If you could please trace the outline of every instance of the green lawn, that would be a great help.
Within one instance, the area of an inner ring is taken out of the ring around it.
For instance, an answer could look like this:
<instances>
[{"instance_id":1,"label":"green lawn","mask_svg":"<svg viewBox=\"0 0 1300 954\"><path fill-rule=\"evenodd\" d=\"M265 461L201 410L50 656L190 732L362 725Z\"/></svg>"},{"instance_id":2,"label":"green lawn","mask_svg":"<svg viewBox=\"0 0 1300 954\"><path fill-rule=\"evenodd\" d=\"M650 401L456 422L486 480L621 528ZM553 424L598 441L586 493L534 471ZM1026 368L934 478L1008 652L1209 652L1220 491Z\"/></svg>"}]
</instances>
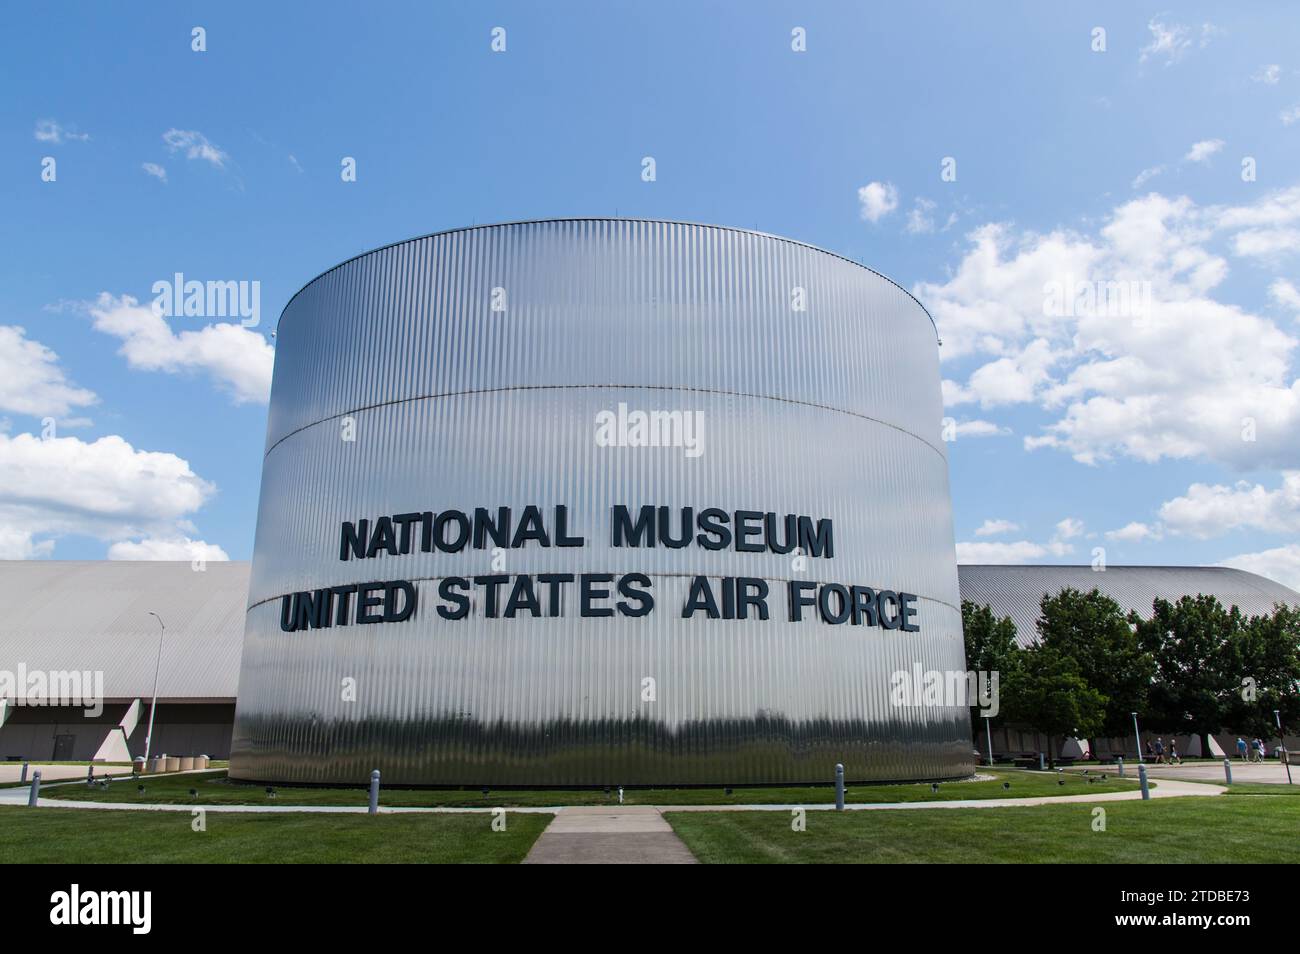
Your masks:
<instances>
[{"instance_id":1,"label":"green lawn","mask_svg":"<svg viewBox=\"0 0 1300 954\"><path fill-rule=\"evenodd\" d=\"M1094 806L1080 804L1014 808L832 812L807 812L807 831L794 833L788 813L669 813L666 817L691 850L704 863L1039 863L1043 862L1168 863L1247 862L1300 863L1300 840L1293 835L1300 826L1300 799L1257 797L1213 797L1105 803L1107 831L1092 831Z\"/></svg>"},{"instance_id":2,"label":"green lawn","mask_svg":"<svg viewBox=\"0 0 1300 954\"><path fill-rule=\"evenodd\" d=\"M506 831L492 831L490 814L457 815L411 814L407 815L267 814L205 813L205 832L193 832L191 813L180 811L133 811L0 808L0 863L83 863L87 861L121 863L519 863L553 816L548 814L506 815Z\"/></svg>"},{"instance_id":3,"label":"green lawn","mask_svg":"<svg viewBox=\"0 0 1300 954\"><path fill-rule=\"evenodd\" d=\"M143 795L137 791L137 783L127 780L111 782L106 788L88 787L82 783L42 788L42 797L90 801L209 805L230 804L365 805L369 796L365 788L276 787L274 800L267 795L265 786L229 781L224 771L197 775L145 777ZM1091 781L1079 774L1058 774L996 769L981 771L997 776L993 781L943 782L935 793L929 783L850 786L846 798L850 803L887 803L1102 793L1135 789L1137 782L1113 778ZM381 788L381 804L389 806L440 807L546 807L562 805L618 805L616 790L606 794L600 789L556 790L492 790L485 797L480 790L450 790ZM778 788L736 788L729 796L723 788L691 789L625 789L625 805L832 804L835 796L831 786Z\"/></svg>"}]
</instances>

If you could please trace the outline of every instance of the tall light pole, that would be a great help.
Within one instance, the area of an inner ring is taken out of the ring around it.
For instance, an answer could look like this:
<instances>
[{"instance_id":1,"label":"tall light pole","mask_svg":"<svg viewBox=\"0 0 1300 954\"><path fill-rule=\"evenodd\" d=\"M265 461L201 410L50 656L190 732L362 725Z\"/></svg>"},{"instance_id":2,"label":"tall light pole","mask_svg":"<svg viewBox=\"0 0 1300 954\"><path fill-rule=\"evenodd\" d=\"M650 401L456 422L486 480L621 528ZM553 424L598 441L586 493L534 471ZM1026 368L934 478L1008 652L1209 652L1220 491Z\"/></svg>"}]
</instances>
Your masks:
<instances>
[{"instance_id":1,"label":"tall light pole","mask_svg":"<svg viewBox=\"0 0 1300 954\"><path fill-rule=\"evenodd\" d=\"M1138 727L1137 711L1130 712L1133 719L1135 733L1135 740L1139 764L1144 761L1143 757L1139 726Z\"/></svg>"},{"instance_id":2,"label":"tall light pole","mask_svg":"<svg viewBox=\"0 0 1300 954\"><path fill-rule=\"evenodd\" d=\"M1274 713L1279 735L1279 748L1281 760L1283 761L1288 777L1288 784L1293 784L1291 775L1289 754L1287 752L1285 745L1285 739L1280 718L1280 710L1275 709Z\"/></svg>"},{"instance_id":3,"label":"tall light pole","mask_svg":"<svg viewBox=\"0 0 1300 954\"><path fill-rule=\"evenodd\" d=\"M145 763L145 771L149 771L149 760L154 719L156 712L161 655L165 630L165 626L159 614L149 611L148 615L154 616L158 620L160 627L160 634L156 662L153 692L149 722L146 736Z\"/></svg>"}]
</instances>

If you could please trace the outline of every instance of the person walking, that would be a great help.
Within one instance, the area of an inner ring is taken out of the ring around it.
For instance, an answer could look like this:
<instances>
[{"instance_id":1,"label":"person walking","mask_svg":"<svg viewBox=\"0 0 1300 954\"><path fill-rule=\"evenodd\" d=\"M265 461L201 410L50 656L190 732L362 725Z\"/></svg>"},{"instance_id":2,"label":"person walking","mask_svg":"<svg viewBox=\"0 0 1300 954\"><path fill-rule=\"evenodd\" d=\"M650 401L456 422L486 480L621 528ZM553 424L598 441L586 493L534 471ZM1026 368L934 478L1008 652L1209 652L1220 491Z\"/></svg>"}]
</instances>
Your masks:
<instances>
[{"instance_id":1,"label":"person walking","mask_svg":"<svg viewBox=\"0 0 1300 954\"><path fill-rule=\"evenodd\" d=\"M1243 761L1247 761L1247 744L1240 736L1236 740L1236 746L1239 758Z\"/></svg>"},{"instance_id":2,"label":"person walking","mask_svg":"<svg viewBox=\"0 0 1300 954\"><path fill-rule=\"evenodd\" d=\"M1177 743L1176 739L1171 737L1169 745L1169 764L1181 764L1181 759L1177 751Z\"/></svg>"},{"instance_id":3,"label":"person walking","mask_svg":"<svg viewBox=\"0 0 1300 954\"><path fill-rule=\"evenodd\" d=\"M1154 753L1152 743L1150 739L1148 739L1145 744L1146 750L1146 755L1149 760L1154 760Z\"/></svg>"},{"instance_id":4,"label":"person walking","mask_svg":"<svg viewBox=\"0 0 1300 954\"><path fill-rule=\"evenodd\" d=\"M1165 761L1165 748L1162 736L1158 737L1155 743L1156 760L1156 764L1163 764Z\"/></svg>"},{"instance_id":5,"label":"person walking","mask_svg":"<svg viewBox=\"0 0 1300 954\"><path fill-rule=\"evenodd\" d=\"M1259 756L1261 741L1256 737L1251 740L1250 747L1251 751L1250 762L1256 762L1261 760Z\"/></svg>"}]
</instances>

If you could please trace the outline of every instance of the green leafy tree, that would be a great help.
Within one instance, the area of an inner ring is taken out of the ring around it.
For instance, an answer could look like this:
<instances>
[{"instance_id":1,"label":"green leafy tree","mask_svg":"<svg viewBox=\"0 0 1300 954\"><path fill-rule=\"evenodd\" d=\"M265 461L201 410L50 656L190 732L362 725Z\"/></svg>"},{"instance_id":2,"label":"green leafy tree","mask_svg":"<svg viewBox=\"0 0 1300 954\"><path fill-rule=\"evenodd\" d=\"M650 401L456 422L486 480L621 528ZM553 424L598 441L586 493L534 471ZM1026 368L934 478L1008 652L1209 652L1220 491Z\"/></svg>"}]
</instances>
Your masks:
<instances>
[{"instance_id":1,"label":"green leafy tree","mask_svg":"<svg viewBox=\"0 0 1300 954\"><path fill-rule=\"evenodd\" d=\"M1237 656L1243 619L1236 606L1226 610L1214 596L1201 595L1181 597L1177 602L1155 599L1151 619L1141 620L1135 612L1129 617L1136 627L1139 644L1152 656L1157 671L1149 693L1146 722L1157 730L1198 734L1203 754L1209 754L1209 736L1223 729L1230 717L1240 685L1240 663Z\"/></svg>"},{"instance_id":2,"label":"green leafy tree","mask_svg":"<svg viewBox=\"0 0 1300 954\"><path fill-rule=\"evenodd\" d=\"M1098 731L1104 718L1106 701L1100 692L1088 685L1076 660L1052 646L1040 642L1020 653L1018 664L1008 676L1002 695L1007 718L1033 726L1048 735L1048 756L1053 767L1055 763L1055 739L1062 736L1089 737Z\"/></svg>"},{"instance_id":3,"label":"green leafy tree","mask_svg":"<svg viewBox=\"0 0 1300 954\"><path fill-rule=\"evenodd\" d=\"M1118 603L1095 588L1086 593L1067 587L1054 596L1043 596L1037 628L1040 641L1076 661L1087 684L1105 698L1103 719L1097 730L1099 736L1118 737L1127 735L1132 727L1131 712L1144 711L1155 667L1151 654L1141 646L1133 627Z\"/></svg>"},{"instance_id":4,"label":"green leafy tree","mask_svg":"<svg viewBox=\"0 0 1300 954\"><path fill-rule=\"evenodd\" d=\"M1021 652L1016 641L1016 626L1010 617L996 618L990 607L963 600L961 606L967 669L979 673L998 673L998 694L1000 698L1007 674L1013 669ZM971 726L976 742L980 743L983 717L979 704L973 704L970 710ZM1002 725L1005 720L999 705L999 713L990 721Z\"/></svg>"},{"instance_id":5,"label":"green leafy tree","mask_svg":"<svg viewBox=\"0 0 1300 954\"><path fill-rule=\"evenodd\" d=\"M1278 710L1284 728L1300 725L1300 695L1296 692L1300 681L1300 609L1278 604L1273 613L1249 618L1234 635L1230 648L1230 660L1236 669L1237 689L1228 706L1225 723L1232 731L1268 739L1277 734L1277 720L1273 711Z\"/></svg>"}]
</instances>

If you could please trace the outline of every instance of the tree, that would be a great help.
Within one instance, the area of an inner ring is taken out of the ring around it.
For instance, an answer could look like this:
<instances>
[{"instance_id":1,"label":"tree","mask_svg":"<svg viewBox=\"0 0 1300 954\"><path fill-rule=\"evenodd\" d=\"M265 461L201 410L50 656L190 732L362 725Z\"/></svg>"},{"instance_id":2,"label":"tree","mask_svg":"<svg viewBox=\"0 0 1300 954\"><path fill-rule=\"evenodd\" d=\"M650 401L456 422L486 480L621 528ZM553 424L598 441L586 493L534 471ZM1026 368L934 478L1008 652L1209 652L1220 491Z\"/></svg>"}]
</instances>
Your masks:
<instances>
[{"instance_id":1,"label":"tree","mask_svg":"<svg viewBox=\"0 0 1300 954\"><path fill-rule=\"evenodd\" d=\"M1104 718L1106 700L1102 694L1088 685L1076 660L1051 646L1041 642L1020 653L1018 664L1009 674L1004 696L1007 718L1032 725L1048 735L1048 756L1052 766L1055 761L1054 739L1059 736L1088 737L1098 731Z\"/></svg>"},{"instance_id":2,"label":"tree","mask_svg":"<svg viewBox=\"0 0 1300 954\"><path fill-rule=\"evenodd\" d=\"M1105 697L1105 709L1097 734L1113 738L1127 735L1131 724L1131 712L1145 710L1151 681L1155 668L1151 655L1139 643L1136 633L1118 603L1095 588L1087 593L1067 587L1054 596L1043 596L1037 628L1040 641L1075 660L1088 685Z\"/></svg>"},{"instance_id":3,"label":"tree","mask_svg":"<svg viewBox=\"0 0 1300 954\"><path fill-rule=\"evenodd\" d=\"M1300 609L1278 604L1273 613L1249 618L1234 635L1229 655L1237 680L1237 688L1228 706L1225 723L1233 731L1269 740L1278 731L1274 710L1278 710L1284 727L1294 727L1300 719L1300 698L1296 688L1300 681Z\"/></svg>"},{"instance_id":4,"label":"tree","mask_svg":"<svg viewBox=\"0 0 1300 954\"><path fill-rule=\"evenodd\" d=\"M1152 727L1166 731L1194 733L1201 738L1201 753L1209 754L1209 736L1221 730L1228 720L1236 692L1240 689L1240 664L1235 657L1243 621L1236 606L1226 611L1215 597L1200 594L1195 597L1183 596L1176 603L1156 598L1151 619L1142 621L1135 612L1129 617L1136 627L1139 644L1155 660L1156 674L1149 693L1147 720Z\"/></svg>"},{"instance_id":5,"label":"tree","mask_svg":"<svg viewBox=\"0 0 1300 954\"><path fill-rule=\"evenodd\" d=\"M997 674L998 696L1001 696L1003 682L1014 667L1021 651L1016 642L1017 629L1011 617L996 618L990 607L963 600L961 608L967 667L970 671L990 674L990 685L993 674ZM976 698L970 708L972 730L978 742L980 721L984 715ZM999 712L994 721L1003 722L999 701Z\"/></svg>"}]
</instances>

